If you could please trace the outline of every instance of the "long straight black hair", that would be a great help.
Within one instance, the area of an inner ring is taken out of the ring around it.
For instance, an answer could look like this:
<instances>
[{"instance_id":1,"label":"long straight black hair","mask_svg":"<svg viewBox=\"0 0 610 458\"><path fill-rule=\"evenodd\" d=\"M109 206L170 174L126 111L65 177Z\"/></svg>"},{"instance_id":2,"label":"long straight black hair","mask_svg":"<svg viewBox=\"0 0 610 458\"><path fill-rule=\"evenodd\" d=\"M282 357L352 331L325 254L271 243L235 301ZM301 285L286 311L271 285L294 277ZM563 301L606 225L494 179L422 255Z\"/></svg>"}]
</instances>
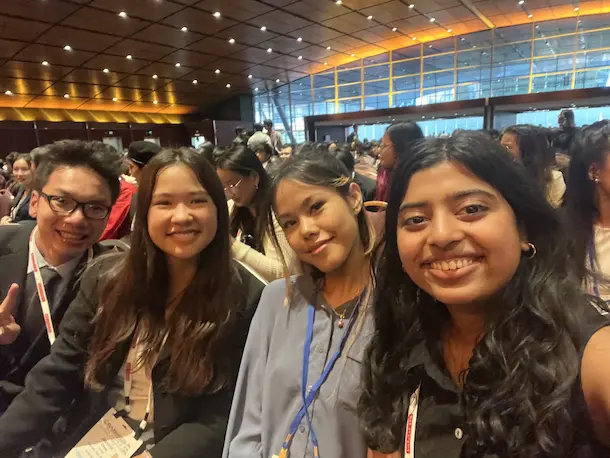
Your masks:
<instances>
[{"instance_id":1,"label":"long straight black hair","mask_svg":"<svg viewBox=\"0 0 610 458\"><path fill-rule=\"evenodd\" d=\"M238 174L245 178L255 175L259 178L258 187L253 197L252 206L255 210L255 217L247 207L235 207L230 216L230 233L235 238L240 230L250 233L254 239L254 248L264 254L263 242L266 234L266 219L265 215L267 211L270 188L270 179L262 164L254 152L244 145L235 145L218 157L216 161L217 168L233 172Z\"/></svg>"},{"instance_id":2,"label":"long straight black hair","mask_svg":"<svg viewBox=\"0 0 610 458\"><path fill-rule=\"evenodd\" d=\"M517 226L538 249L534 259L522 258L512 279L494 297L485 335L474 350L464 381L462 397L466 420L465 457L495 456L518 458L567 457L578 427L570 404L579 374L581 342L579 314L588 304L567 255L564 227L557 212L548 204L543 194L527 176L523 167L498 143L477 134L463 133L447 139L429 139L415 146L410 159L400 164L396 172L386 213L385 246L378 270L374 309L376 330L366 355L364 367L364 393L360 402L360 411L369 448L388 453L400 448L410 396L420 382L418 373L404 369L415 348L425 345L433 356L442 361L440 348L442 331L450 319L446 307L418 287L402 269L397 243L397 228L399 209L412 177L419 172L446 161L462 167L497 189L514 211Z\"/></svg>"},{"instance_id":3,"label":"long straight black hair","mask_svg":"<svg viewBox=\"0 0 610 458\"><path fill-rule=\"evenodd\" d=\"M566 191L563 204L567 220L571 222L568 228L568 232L571 245L571 255L577 267L579 277L584 280L591 276L597 276L596 271L597 258L594 248L594 225L599 215L595 193L595 185L590 173L591 167L596 164L602 168L608 159L608 152L610 152L610 121L604 120L595 123L582 130L573 141L570 152L571 158ZM587 261L589 252L593 255L592 264Z\"/></svg>"}]
</instances>

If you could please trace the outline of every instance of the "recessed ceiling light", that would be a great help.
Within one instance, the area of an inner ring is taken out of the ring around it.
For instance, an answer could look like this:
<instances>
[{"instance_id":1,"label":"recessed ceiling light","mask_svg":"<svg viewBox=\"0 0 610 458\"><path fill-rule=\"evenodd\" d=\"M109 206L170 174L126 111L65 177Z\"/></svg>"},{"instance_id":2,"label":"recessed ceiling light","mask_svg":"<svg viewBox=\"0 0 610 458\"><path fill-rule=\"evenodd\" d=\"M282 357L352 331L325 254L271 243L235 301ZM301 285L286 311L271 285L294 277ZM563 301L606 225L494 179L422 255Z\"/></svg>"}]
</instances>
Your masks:
<instances>
[{"instance_id":1,"label":"recessed ceiling light","mask_svg":"<svg viewBox=\"0 0 610 458\"><path fill-rule=\"evenodd\" d=\"M105 73L109 73L110 70L108 68L104 68L103 71Z\"/></svg>"},{"instance_id":2,"label":"recessed ceiling light","mask_svg":"<svg viewBox=\"0 0 610 458\"><path fill-rule=\"evenodd\" d=\"M530 13L529 15L528 13L528 18L532 18L533 16L534 15Z\"/></svg>"},{"instance_id":3,"label":"recessed ceiling light","mask_svg":"<svg viewBox=\"0 0 610 458\"><path fill-rule=\"evenodd\" d=\"M112 100L115 102L119 101L118 100L118 98L114 97Z\"/></svg>"},{"instance_id":4,"label":"recessed ceiling light","mask_svg":"<svg viewBox=\"0 0 610 458\"><path fill-rule=\"evenodd\" d=\"M299 57L298 55L298 60L302 60L303 58L304 57L300 55Z\"/></svg>"},{"instance_id":5,"label":"recessed ceiling light","mask_svg":"<svg viewBox=\"0 0 610 458\"><path fill-rule=\"evenodd\" d=\"M395 32L398 30L395 26L393 29L392 27L392 31Z\"/></svg>"},{"instance_id":6,"label":"recessed ceiling light","mask_svg":"<svg viewBox=\"0 0 610 458\"><path fill-rule=\"evenodd\" d=\"M152 77L153 79L157 79L158 77L157 73L156 75L155 73Z\"/></svg>"},{"instance_id":7,"label":"recessed ceiling light","mask_svg":"<svg viewBox=\"0 0 610 458\"><path fill-rule=\"evenodd\" d=\"M259 29L263 32L265 32L267 30L266 26L263 26Z\"/></svg>"},{"instance_id":8,"label":"recessed ceiling light","mask_svg":"<svg viewBox=\"0 0 610 458\"><path fill-rule=\"evenodd\" d=\"M249 76L248 74L248 79L252 79L253 77L254 76L250 74Z\"/></svg>"},{"instance_id":9,"label":"recessed ceiling light","mask_svg":"<svg viewBox=\"0 0 610 458\"><path fill-rule=\"evenodd\" d=\"M280 83L280 79L276 79L276 83Z\"/></svg>"},{"instance_id":10,"label":"recessed ceiling light","mask_svg":"<svg viewBox=\"0 0 610 458\"><path fill-rule=\"evenodd\" d=\"M121 11L118 15L123 18L127 18L127 13L125 11Z\"/></svg>"},{"instance_id":11,"label":"recessed ceiling light","mask_svg":"<svg viewBox=\"0 0 610 458\"><path fill-rule=\"evenodd\" d=\"M188 30L189 29L185 26L181 28L182 33L183 32L187 32Z\"/></svg>"},{"instance_id":12,"label":"recessed ceiling light","mask_svg":"<svg viewBox=\"0 0 610 458\"><path fill-rule=\"evenodd\" d=\"M410 4L409 7L411 9L413 9L415 6L415 4Z\"/></svg>"},{"instance_id":13,"label":"recessed ceiling light","mask_svg":"<svg viewBox=\"0 0 610 458\"><path fill-rule=\"evenodd\" d=\"M356 57L356 55L355 54L351 54L351 57Z\"/></svg>"},{"instance_id":14,"label":"recessed ceiling light","mask_svg":"<svg viewBox=\"0 0 610 458\"><path fill-rule=\"evenodd\" d=\"M336 2L334 2L338 5L341 5L342 4L342 0L336 0Z\"/></svg>"},{"instance_id":15,"label":"recessed ceiling light","mask_svg":"<svg viewBox=\"0 0 610 458\"><path fill-rule=\"evenodd\" d=\"M370 14L367 18L368 20L372 20L373 18L372 14L371 16Z\"/></svg>"},{"instance_id":16,"label":"recessed ceiling light","mask_svg":"<svg viewBox=\"0 0 610 458\"><path fill-rule=\"evenodd\" d=\"M448 33L452 33L452 29L450 28L448 29L447 30Z\"/></svg>"},{"instance_id":17,"label":"recessed ceiling light","mask_svg":"<svg viewBox=\"0 0 610 458\"><path fill-rule=\"evenodd\" d=\"M431 49L432 49L432 45L428 45L428 48Z\"/></svg>"},{"instance_id":18,"label":"recessed ceiling light","mask_svg":"<svg viewBox=\"0 0 610 458\"><path fill-rule=\"evenodd\" d=\"M331 46L327 46L326 50L331 50Z\"/></svg>"},{"instance_id":19,"label":"recessed ceiling light","mask_svg":"<svg viewBox=\"0 0 610 458\"><path fill-rule=\"evenodd\" d=\"M268 53L272 53L273 52L272 48L268 48L267 51Z\"/></svg>"},{"instance_id":20,"label":"recessed ceiling light","mask_svg":"<svg viewBox=\"0 0 610 458\"><path fill-rule=\"evenodd\" d=\"M198 84L198 80L196 79L195 79L191 82L194 84Z\"/></svg>"},{"instance_id":21,"label":"recessed ceiling light","mask_svg":"<svg viewBox=\"0 0 610 458\"><path fill-rule=\"evenodd\" d=\"M226 87L229 88L231 88L231 84L229 83L227 83Z\"/></svg>"},{"instance_id":22,"label":"recessed ceiling light","mask_svg":"<svg viewBox=\"0 0 610 458\"><path fill-rule=\"evenodd\" d=\"M579 7L575 7L574 10L576 12L580 11L579 10Z\"/></svg>"},{"instance_id":23,"label":"recessed ceiling light","mask_svg":"<svg viewBox=\"0 0 610 458\"><path fill-rule=\"evenodd\" d=\"M64 48L65 51L71 51L73 50L71 46L69 45L65 45Z\"/></svg>"},{"instance_id":24,"label":"recessed ceiling light","mask_svg":"<svg viewBox=\"0 0 610 458\"><path fill-rule=\"evenodd\" d=\"M518 5L522 5L526 2L524 0L520 0L518 3Z\"/></svg>"},{"instance_id":25,"label":"recessed ceiling light","mask_svg":"<svg viewBox=\"0 0 610 458\"><path fill-rule=\"evenodd\" d=\"M8 90L6 92L5 90L5 95L10 96L14 95L13 94L12 91Z\"/></svg>"},{"instance_id":26,"label":"recessed ceiling light","mask_svg":"<svg viewBox=\"0 0 610 458\"><path fill-rule=\"evenodd\" d=\"M298 42L302 42L303 38L302 40L302 37L298 37L297 40Z\"/></svg>"},{"instance_id":27,"label":"recessed ceiling light","mask_svg":"<svg viewBox=\"0 0 610 458\"><path fill-rule=\"evenodd\" d=\"M178 61L175 65L175 67L181 67L181 65Z\"/></svg>"},{"instance_id":28,"label":"recessed ceiling light","mask_svg":"<svg viewBox=\"0 0 610 458\"><path fill-rule=\"evenodd\" d=\"M219 18L221 17L221 13L217 11L218 12L214 12L213 15L214 17Z\"/></svg>"},{"instance_id":29,"label":"recessed ceiling light","mask_svg":"<svg viewBox=\"0 0 610 458\"><path fill-rule=\"evenodd\" d=\"M412 40L415 41L418 39L416 37L412 37Z\"/></svg>"},{"instance_id":30,"label":"recessed ceiling light","mask_svg":"<svg viewBox=\"0 0 610 458\"><path fill-rule=\"evenodd\" d=\"M44 62L43 60L41 64L44 66L48 66L50 65L48 61L45 60Z\"/></svg>"},{"instance_id":31,"label":"recessed ceiling light","mask_svg":"<svg viewBox=\"0 0 610 458\"><path fill-rule=\"evenodd\" d=\"M253 90L257 91L260 89L257 87Z\"/></svg>"},{"instance_id":32,"label":"recessed ceiling light","mask_svg":"<svg viewBox=\"0 0 610 458\"><path fill-rule=\"evenodd\" d=\"M128 55L125 57L129 60L133 59L132 58L132 55Z\"/></svg>"},{"instance_id":33,"label":"recessed ceiling light","mask_svg":"<svg viewBox=\"0 0 610 458\"><path fill-rule=\"evenodd\" d=\"M234 38L230 38L229 41L230 44L234 44L235 43L235 39Z\"/></svg>"},{"instance_id":34,"label":"recessed ceiling light","mask_svg":"<svg viewBox=\"0 0 610 458\"><path fill-rule=\"evenodd\" d=\"M158 104L158 102L159 101L155 100L154 99L153 104Z\"/></svg>"},{"instance_id":35,"label":"recessed ceiling light","mask_svg":"<svg viewBox=\"0 0 610 458\"><path fill-rule=\"evenodd\" d=\"M324 62L325 67L327 64L328 66L328 62Z\"/></svg>"},{"instance_id":36,"label":"recessed ceiling light","mask_svg":"<svg viewBox=\"0 0 610 458\"><path fill-rule=\"evenodd\" d=\"M435 22L436 19L433 17L432 17L428 20L431 22Z\"/></svg>"},{"instance_id":37,"label":"recessed ceiling light","mask_svg":"<svg viewBox=\"0 0 610 458\"><path fill-rule=\"evenodd\" d=\"M68 99L69 97L70 99L70 95L66 93L65 95L64 93L64 98Z\"/></svg>"},{"instance_id":38,"label":"recessed ceiling light","mask_svg":"<svg viewBox=\"0 0 610 458\"><path fill-rule=\"evenodd\" d=\"M216 74L220 74L220 69L216 69L215 72Z\"/></svg>"}]
</instances>

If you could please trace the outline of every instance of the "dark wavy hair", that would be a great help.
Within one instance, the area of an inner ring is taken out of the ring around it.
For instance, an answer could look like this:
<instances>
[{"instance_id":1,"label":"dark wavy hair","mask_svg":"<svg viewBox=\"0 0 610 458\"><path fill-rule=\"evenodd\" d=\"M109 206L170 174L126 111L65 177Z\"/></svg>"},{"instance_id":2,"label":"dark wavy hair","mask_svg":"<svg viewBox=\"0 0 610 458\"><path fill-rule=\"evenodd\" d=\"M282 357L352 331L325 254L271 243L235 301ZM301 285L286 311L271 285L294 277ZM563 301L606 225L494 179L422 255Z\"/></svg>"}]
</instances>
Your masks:
<instances>
[{"instance_id":1,"label":"dark wavy hair","mask_svg":"<svg viewBox=\"0 0 610 458\"><path fill-rule=\"evenodd\" d=\"M568 227L571 252L572 258L576 264L579 277L584 280L588 277L593 276L597 261L594 250L592 254L594 255L592 269L587 269L587 256L594 243L594 224L599 215L595 192L595 184L589 175L590 167L596 164L602 167L608 159L608 151L610 151L610 121L604 120L595 123L582 130L576 137L572 144L570 152L571 158L568 175L567 186L563 204L567 220L571 222Z\"/></svg>"},{"instance_id":2,"label":"dark wavy hair","mask_svg":"<svg viewBox=\"0 0 610 458\"><path fill-rule=\"evenodd\" d=\"M374 311L376 331L366 353L363 375L364 389L359 406L366 439L370 448L388 453L400 449L410 396L420 382L418 371L406 371L405 366L416 346L423 344L437 361L443 361L440 348L442 330L450 319L447 308L417 286L402 269L397 243L397 228L399 209L412 177L418 172L448 161L464 168L497 189L514 211L517 225L537 248L535 259L522 258L513 277L494 297L484 336L475 348L467 371L463 376L462 402L466 420L465 457L477 457L490 455L515 458L567 457L578 427L571 404L579 375L581 342L578 305L589 306L566 256L566 237L558 214L547 202L543 194L528 178L523 169L500 144L480 135L464 133L447 139L429 139L415 146L410 159L400 164L393 181L386 215L385 244L377 275Z\"/></svg>"},{"instance_id":3,"label":"dark wavy hair","mask_svg":"<svg viewBox=\"0 0 610 458\"><path fill-rule=\"evenodd\" d=\"M256 250L264 254L263 242L266 232L266 222L265 215L268 209L268 200L270 189L270 178L255 153L247 147L242 145L235 145L218 157L216 163L216 168L230 171L238 174L245 178L249 177L255 174L259 179L258 187L254 195L252 204L255 209L255 217L249 208L235 206L230 217L230 232L233 237L237 236L239 230L252 236Z\"/></svg>"},{"instance_id":4,"label":"dark wavy hair","mask_svg":"<svg viewBox=\"0 0 610 458\"><path fill-rule=\"evenodd\" d=\"M552 178L552 167L555 162L554 152L550 146L547 136L546 129L531 125L515 125L504 129L501 135L503 136L508 133L516 135L521 155L521 160L530 177L544 190Z\"/></svg>"},{"instance_id":5,"label":"dark wavy hair","mask_svg":"<svg viewBox=\"0 0 610 458\"><path fill-rule=\"evenodd\" d=\"M419 140L424 139L424 135L418 124L412 121L398 121L391 124L386 130L386 132L389 136L394 148L397 158L397 162L403 160L408 157L412 146ZM393 167L396 168L397 164Z\"/></svg>"},{"instance_id":6,"label":"dark wavy hair","mask_svg":"<svg viewBox=\"0 0 610 458\"><path fill-rule=\"evenodd\" d=\"M239 360L239 356L229 357L226 352L232 347L231 338L233 334L241 291L230 263L229 218L223 188L212 165L201 155L187 148L162 150L144 167L139 185L136 220L131 240L131 249L103 279L98 312L94 320L94 329L88 362L85 371L85 382L90 388L99 389L103 386L107 370L107 363L119 344L130 338L137 323L140 327L140 338L145 351L141 362L151 368L157 359L167 331L169 337L167 344L170 355L164 387L168 392L186 395L198 395L204 391L215 392L233 383L234 362ZM165 314L169 291L169 273L166 255L149 237L148 216L158 175L166 168L175 165L183 165L190 169L210 196L217 209L217 231L212 241L199 254L196 274L166 322Z\"/></svg>"}]
</instances>

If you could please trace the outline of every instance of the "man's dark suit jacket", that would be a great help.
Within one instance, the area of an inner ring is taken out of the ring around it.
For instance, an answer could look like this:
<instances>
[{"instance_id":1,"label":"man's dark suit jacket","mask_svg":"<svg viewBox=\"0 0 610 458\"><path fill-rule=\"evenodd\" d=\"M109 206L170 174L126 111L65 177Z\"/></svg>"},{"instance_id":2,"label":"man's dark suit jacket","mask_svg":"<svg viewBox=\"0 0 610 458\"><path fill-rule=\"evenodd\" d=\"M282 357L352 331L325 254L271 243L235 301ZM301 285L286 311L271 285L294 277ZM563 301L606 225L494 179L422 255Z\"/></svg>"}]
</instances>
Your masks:
<instances>
[{"instance_id":1,"label":"man's dark suit jacket","mask_svg":"<svg viewBox=\"0 0 610 458\"><path fill-rule=\"evenodd\" d=\"M32 324L33 328L39 327L40 331L38 335L30 345L24 350L25 344L19 338L11 345L0 346L0 414L6 409L15 396L23 390L26 375L44 357L49 354L50 347L41 310L40 315L36 315L40 323ZM30 236L36 225L32 220L18 224L0 226L0 301L4 300L10 287L14 282L20 286L20 297L19 303L13 313L15 317L23 316L22 309L28 304L24 294L28 263L29 243ZM74 272L74 276L68 285L60 303L56 305L52 317L56 331L60 329L60 323L69 305L76 296L80 274L83 270L87 260L85 256ZM106 251L106 249L97 244L93 247L94 257Z\"/></svg>"}]
</instances>

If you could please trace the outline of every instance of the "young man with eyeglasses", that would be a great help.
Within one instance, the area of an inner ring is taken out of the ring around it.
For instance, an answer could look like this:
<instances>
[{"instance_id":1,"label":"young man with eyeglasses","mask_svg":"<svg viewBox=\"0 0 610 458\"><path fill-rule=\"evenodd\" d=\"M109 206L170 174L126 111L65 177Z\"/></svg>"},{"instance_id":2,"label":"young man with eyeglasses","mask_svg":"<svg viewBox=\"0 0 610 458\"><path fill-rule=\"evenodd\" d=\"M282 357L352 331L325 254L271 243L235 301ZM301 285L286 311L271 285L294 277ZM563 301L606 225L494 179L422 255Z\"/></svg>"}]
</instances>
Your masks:
<instances>
[{"instance_id":1,"label":"young man with eyeglasses","mask_svg":"<svg viewBox=\"0 0 610 458\"><path fill-rule=\"evenodd\" d=\"M50 346L59 332L60 323L69 305L76 296L78 280L88 261L105 251L97 242L106 225L110 209L118 197L120 186L119 179L123 162L120 154L105 147L102 143L65 140L50 145L36 171L30 208L38 221L0 227L0 339L0 415L23 388L25 377L32 367L49 353Z\"/></svg>"}]
</instances>

